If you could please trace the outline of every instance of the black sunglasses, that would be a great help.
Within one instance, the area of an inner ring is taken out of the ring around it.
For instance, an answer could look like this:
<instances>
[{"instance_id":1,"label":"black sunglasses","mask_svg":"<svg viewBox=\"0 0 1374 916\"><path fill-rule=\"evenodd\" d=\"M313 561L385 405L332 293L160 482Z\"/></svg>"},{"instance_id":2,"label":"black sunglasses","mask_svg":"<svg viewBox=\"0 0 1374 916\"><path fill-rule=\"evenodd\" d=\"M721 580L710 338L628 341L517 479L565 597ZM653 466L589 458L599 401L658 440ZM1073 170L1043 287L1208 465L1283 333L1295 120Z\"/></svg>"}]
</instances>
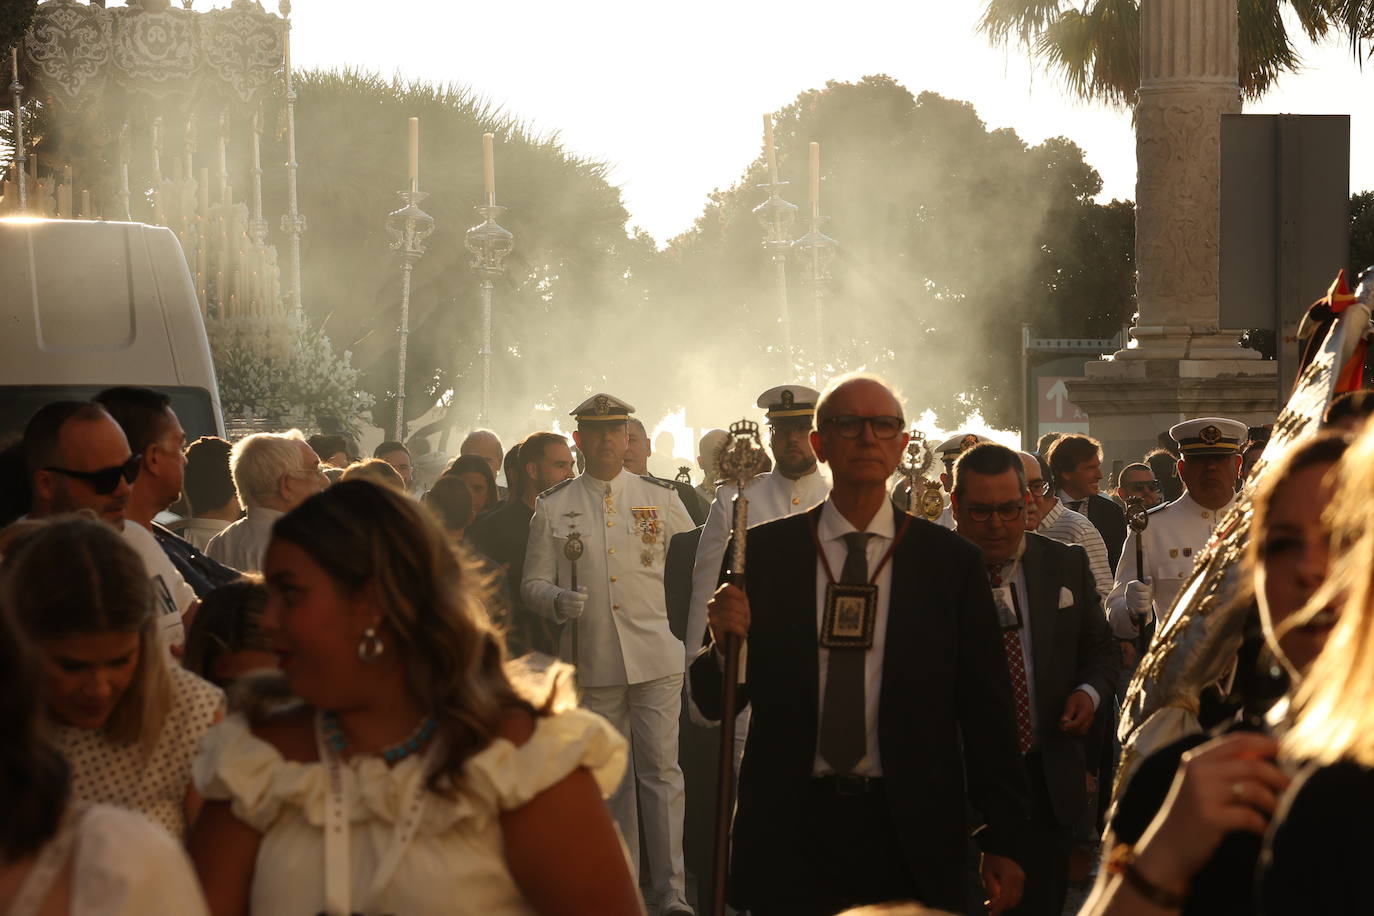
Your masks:
<instances>
[{"instance_id":1,"label":"black sunglasses","mask_svg":"<svg viewBox=\"0 0 1374 916\"><path fill-rule=\"evenodd\" d=\"M86 481L90 484L95 492L100 495L108 495L118 487L121 478L131 485L138 476L141 466L141 458L137 455L133 455L122 465L91 471L79 471L53 466L43 468L43 470Z\"/></svg>"},{"instance_id":2,"label":"black sunglasses","mask_svg":"<svg viewBox=\"0 0 1374 916\"><path fill-rule=\"evenodd\" d=\"M1138 481L1127 484L1126 488L1128 492L1144 492L1148 491L1153 492L1160 490L1160 485L1158 481L1151 480L1149 481Z\"/></svg>"}]
</instances>

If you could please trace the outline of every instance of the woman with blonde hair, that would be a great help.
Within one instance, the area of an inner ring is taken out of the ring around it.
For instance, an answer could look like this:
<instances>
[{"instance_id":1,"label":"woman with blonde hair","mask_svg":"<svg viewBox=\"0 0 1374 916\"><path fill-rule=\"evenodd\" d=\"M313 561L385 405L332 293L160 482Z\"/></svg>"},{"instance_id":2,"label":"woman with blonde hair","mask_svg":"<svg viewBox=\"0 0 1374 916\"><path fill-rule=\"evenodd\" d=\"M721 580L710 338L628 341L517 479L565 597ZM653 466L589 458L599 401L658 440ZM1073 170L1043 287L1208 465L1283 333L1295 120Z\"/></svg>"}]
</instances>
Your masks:
<instances>
[{"instance_id":1,"label":"woman with blonde hair","mask_svg":"<svg viewBox=\"0 0 1374 916\"><path fill-rule=\"evenodd\" d=\"M1368 912L1370 895L1361 878L1374 858L1374 834L1367 825L1374 819L1374 426L1367 426L1342 462L1337 495L1326 515L1332 531L1332 574L1295 623L1329 628L1330 633L1296 694L1297 716L1282 744L1284 757L1303 766L1281 804L1266 842L1260 888L1262 912L1315 914Z\"/></svg>"},{"instance_id":2,"label":"woman with blonde hair","mask_svg":"<svg viewBox=\"0 0 1374 916\"><path fill-rule=\"evenodd\" d=\"M225 699L221 690L173 664L159 634L160 603L140 557L113 528L92 518L68 517L34 523L9 546L0 583L0 601L13 609L22 629L39 646L53 743L70 764L72 796L81 801L110 804L139 811L180 840L199 808L199 798L191 787L191 763L201 738L222 713Z\"/></svg>"},{"instance_id":3,"label":"woman with blonde hair","mask_svg":"<svg viewBox=\"0 0 1374 916\"><path fill-rule=\"evenodd\" d=\"M288 684L303 704L256 723L234 714L211 733L196 764L196 783L210 800L189 844L213 913L274 914L589 914L613 916L643 912L629 866L603 799L623 778L626 744L605 721L587 711L532 704L508 677L501 641L476 602L473 587L443 531L416 500L363 481L344 481L304 503L276 523L264 566L270 598L260 623L279 654Z\"/></svg>"}]
</instances>

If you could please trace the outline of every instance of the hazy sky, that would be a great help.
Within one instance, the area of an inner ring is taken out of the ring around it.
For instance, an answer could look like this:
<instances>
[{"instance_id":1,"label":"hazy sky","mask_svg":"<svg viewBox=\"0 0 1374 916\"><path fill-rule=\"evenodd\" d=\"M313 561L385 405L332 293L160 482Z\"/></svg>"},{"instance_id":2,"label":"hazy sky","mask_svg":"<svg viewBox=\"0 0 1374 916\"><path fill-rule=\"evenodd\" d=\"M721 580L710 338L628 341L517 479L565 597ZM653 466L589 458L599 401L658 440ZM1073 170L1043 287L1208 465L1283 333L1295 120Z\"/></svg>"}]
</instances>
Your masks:
<instances>
[{"instance_id":1,"label":"hazy sky","mask_svg":"<svg viewBox=\"0 0 1374 916\"><path fill-rule=\"evenodd\" d=\"M631 0L469 0L293 0L293 51L298 67L359 66L390 74L468 85L540 130L560 131L568 148L612 164L611 181L621 186L632 220L662 242L689 227L713 188L731 185L761 148L760 114L787 105L801 91L870 74L888 73L915 93L927 90L971 102L990 127L1013 127L1027 143L1062 134L1078 143L1105 180L1104 197L1134 198L1134 146L1129 114L1069 99L1054 76L1031 66L1022 50L993 48L973 29L983 0L858 0L781 4L711 0L682 5ZM1374 64L1360 71L1343 42L1305 51L1306 72L1289 77L1251 113L1352 114L1352 190L1374 189ZM423 170L442 168L444 156L478 157L481 150L424 150Z\"/></svg>"}]
</instances>

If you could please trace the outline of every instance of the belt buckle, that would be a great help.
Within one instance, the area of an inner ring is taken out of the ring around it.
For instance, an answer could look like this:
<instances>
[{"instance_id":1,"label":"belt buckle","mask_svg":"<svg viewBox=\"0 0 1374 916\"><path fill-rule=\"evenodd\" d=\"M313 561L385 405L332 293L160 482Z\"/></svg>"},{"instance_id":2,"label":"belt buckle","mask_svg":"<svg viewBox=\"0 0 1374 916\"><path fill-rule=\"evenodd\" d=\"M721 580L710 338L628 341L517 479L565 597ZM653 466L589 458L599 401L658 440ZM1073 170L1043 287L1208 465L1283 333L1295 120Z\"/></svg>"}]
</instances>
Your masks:
<instances>
[{"instance_id":1,"label":"belt buckle","mask_svg":"<svg viewBox=\"0 0 1374 916\"><path fill-rule=\"evenodd\" d=\"M836 774L834 778L835 794L841 797L859 796L866 793L868 780L861 776L849 774Z\"/></svg>"}]
</instances>

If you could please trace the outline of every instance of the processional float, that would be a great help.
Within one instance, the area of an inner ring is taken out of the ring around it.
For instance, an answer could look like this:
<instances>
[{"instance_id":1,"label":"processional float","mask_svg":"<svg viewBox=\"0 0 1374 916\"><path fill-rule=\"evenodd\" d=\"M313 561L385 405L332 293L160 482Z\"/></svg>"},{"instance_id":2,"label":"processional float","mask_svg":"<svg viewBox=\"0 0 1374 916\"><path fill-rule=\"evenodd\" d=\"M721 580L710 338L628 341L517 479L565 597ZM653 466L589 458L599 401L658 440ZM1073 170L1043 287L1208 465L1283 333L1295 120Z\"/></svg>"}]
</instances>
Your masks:
<instances>
[{"instance_id":1,"label":"processional float","mask_svg":"<svg viewBox=\"0 0 1374 916\"><path fill-rule=\"evenodd\" d=\"M1201 696L1206 689L1221 682L1234 667L1251 605L1243 599L1244 565L1241 561L1250 535L1253 486L1298 442L1319 429L1324 410L1335 396L1360 387L1371 330L1370 317L1374 302L1374 270L1368 270L1354 295L1349 292L1343 270L1324 298L1309 309L1299 334L1307 340L1295 388L1277 419L1268 445L1252 471L1251 485L1243 489L1217 527L1160 624L1155 637L1130 683L1118 728L1123 752L1115 783L1114 802L1140 762L1155 751L1187 735L1198 733Z\"/></svg>"}]
</instances>

